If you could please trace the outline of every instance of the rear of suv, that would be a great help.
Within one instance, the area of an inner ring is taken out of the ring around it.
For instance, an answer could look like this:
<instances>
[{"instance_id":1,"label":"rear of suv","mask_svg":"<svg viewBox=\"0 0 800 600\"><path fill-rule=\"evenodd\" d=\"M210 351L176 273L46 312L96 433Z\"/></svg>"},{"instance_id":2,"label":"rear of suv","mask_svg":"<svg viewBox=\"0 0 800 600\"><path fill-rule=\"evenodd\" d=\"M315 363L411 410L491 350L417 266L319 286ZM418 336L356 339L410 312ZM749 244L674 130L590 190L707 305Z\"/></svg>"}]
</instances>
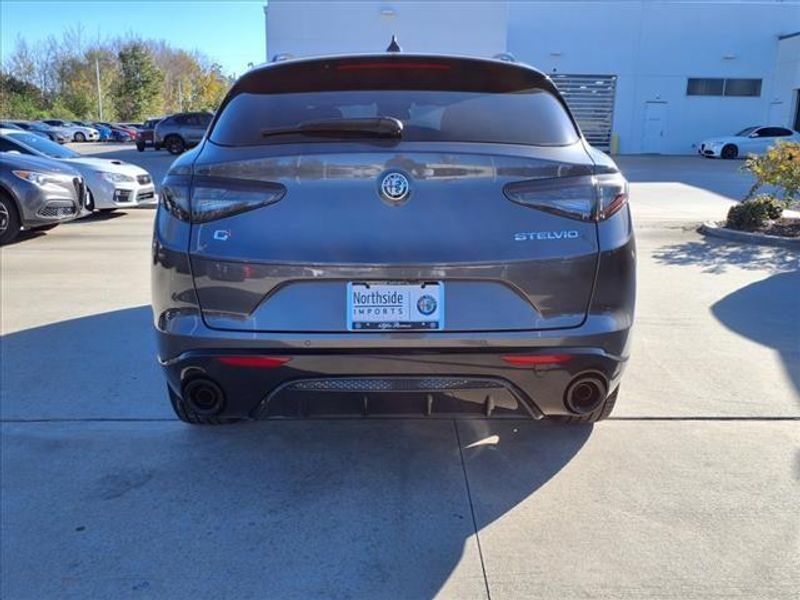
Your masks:
<instances>
[{"instance_id":1,"label":"rear of suv","mask_svg":"<svg viewBox=\"0 0 800 600\"><path fill-rule=\"evenodd\" d=\"M174 114L163 119L154 125L153 144L156 149L165 148L173 155L179 155L187 149L197 145L202 139L213 117L210 113L197 112Z\"/></svg>"},{"instance_id":2,"label":"rear of suv","mask_svg":"<svg viewBox=\"0 0 800 600\"><path fill-rule=\"evenodd\" d=\"M522 416L591 423L611 413L627 358L635 295L635 248L626 181L610 158L586 144L562 97L546 75L520 64L471 58L389 54L337 57L278 63L247 72L230 90L200 146L176 160L165 179L154 231L152 279L154 320L170 399L179 418L192 423L218 423L271 417L410 414L487 417Z\"/></svg>"}]
</instances>

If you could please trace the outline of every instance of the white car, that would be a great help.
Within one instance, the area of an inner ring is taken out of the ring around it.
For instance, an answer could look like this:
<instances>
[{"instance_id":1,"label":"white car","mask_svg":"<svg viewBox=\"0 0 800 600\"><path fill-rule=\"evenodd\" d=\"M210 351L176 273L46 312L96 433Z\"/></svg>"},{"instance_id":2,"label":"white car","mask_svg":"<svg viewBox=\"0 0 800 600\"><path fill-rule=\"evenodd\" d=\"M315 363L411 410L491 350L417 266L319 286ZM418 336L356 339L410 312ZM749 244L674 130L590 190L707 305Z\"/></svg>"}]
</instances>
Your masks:
<instances>
[{"instance_id":1,"label":"white car","mask_svg":"<svg viewBox=\"0 0 800 600\"><path fill-rule=\"evenodd\" d=\"M41 122L59 129L63 131L71 141L77 142L94 141L98 141L100 136L98 130L93 128L79 125L64 120L56 119L48 119Z\"/></svg>"},{"instance_id":2,"label":"white car","mask_svg":"<svg viewBox=\"0 0 800 600\"><path fill-rule=\"evenodd\" d=\"M14 152L63 161L81 173L87 186L87 208L105 211L143 206L154 206L158 201L151 175L143 169L135 165L118 160L98 158L85 156L49 140L26 131L10 129L0 129L0 152Z\"/></svg>"},{"instance_id":3,"label":"white car","mask_svg":"<svg viewBox=\"0 0 800 600\"><path fill-rule=\"evenodd\" d=\"M747 127L733 136L710 138L702 141L699 146L698 153L707 157L720 157L726 159L733 159L739 157L744 157L750 154L761 154L778 141L795 142L800 142L800 133L785 127L767 126L760 127Z\"/></svg>"}]
</instances>

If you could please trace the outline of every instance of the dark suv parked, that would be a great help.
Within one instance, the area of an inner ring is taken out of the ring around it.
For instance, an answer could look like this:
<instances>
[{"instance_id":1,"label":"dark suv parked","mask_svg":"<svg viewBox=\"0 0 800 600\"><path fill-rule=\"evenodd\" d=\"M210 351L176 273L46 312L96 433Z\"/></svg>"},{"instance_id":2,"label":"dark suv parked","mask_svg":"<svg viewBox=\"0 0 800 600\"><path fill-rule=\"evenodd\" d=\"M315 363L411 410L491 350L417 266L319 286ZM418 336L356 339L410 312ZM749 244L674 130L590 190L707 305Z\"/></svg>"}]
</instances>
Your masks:
<instances>
[{"instance_id":1,"label":"dark suv parked","mask_svg":"<svg viewBox=\"0 0 800 600\"><path fill-rule=\"evenodd\" d=\"M627 357L635 294L635 248L626 181L611 158L588 145L553 82L538 70L510 62L437 56L387 54L334 57L277 63L252 70L239 79L224 100L201 146L175 160L165 179L155 223L152 264L152 299L160 358L173 407L180 418L191 423L222 423L244 418L392 414L550 417L572 422L592 422L606 417L614 406Z\"/></svg>"},{"instance_id":2,"label":"dark suv parked","mask_svg":"<svg viewBox=\"0 0 800 600\"><path fill-rule=\"evenodd\" d=\"M155 127L163 118L147 119L138 130L136 138L136 147L139 152L143 152L147 146L153 146L155 150L159 150L161 147L155 144Z\"/></svg>"},{"instance_id":3,"label":"dark suv parked","mask_svg":"<svg viewBox=\"0 0 800 600\"><path fill-rule=\"evenodd\" d=\"M169 116L157 123L154 129L154 145L157 149L164 146L171 154L180 154L188 148L195 146L202 140L208 126L213 118L213 114L201 112L193 112L191 113L180 113Z\"/></svg>"}]
</instances>

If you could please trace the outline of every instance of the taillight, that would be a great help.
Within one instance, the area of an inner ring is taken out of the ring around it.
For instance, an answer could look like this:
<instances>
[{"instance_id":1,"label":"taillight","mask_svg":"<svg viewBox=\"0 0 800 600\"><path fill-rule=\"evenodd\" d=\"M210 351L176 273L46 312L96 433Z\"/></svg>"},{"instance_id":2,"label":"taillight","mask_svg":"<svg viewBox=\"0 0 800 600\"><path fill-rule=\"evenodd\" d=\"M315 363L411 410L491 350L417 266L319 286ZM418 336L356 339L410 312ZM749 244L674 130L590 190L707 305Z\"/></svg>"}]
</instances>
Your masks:
<instances>
[{"instance_id":1,"label":"taillight","mask_svg":"<svg viewBox=\"0 0 800 600\"><path fill-rule=\"evenodd\" d=\"M193 223L202 223L232 216L269 205L279 201L285 194L285 188L281 184L258 182L247 182L239 180L223 180L197 177L191 187L165 185L161 194L164 207L177 218Z\"/></svg>"},{"instance_id":2,"label":"taillight","mask_svg":"<svg viewBox=\"0 0 800 600\"><path fill-rule=\"evenodd\" d=\"M628 184L620 173L589 176L564 177L522 181L505 185L504 193L511 200L519 204L567 217L587 221L597 221L606 219L621 209L628 201Z\"/></svg>"}]
</instances>

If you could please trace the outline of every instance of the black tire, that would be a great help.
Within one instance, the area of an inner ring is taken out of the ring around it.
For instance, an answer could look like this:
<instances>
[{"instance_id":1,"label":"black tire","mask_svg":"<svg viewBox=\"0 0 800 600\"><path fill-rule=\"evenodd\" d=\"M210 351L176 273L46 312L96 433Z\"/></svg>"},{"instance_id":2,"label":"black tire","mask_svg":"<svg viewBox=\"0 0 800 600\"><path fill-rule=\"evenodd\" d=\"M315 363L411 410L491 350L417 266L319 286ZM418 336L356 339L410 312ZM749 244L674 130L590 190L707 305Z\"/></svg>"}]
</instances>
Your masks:
<instances>
[{"instance_id":1,"label":"black tire","mask_svg":"<svg viewBox=\"0 0 800 600\"><path fill-rule=\"evenodd\" d=\"M722 159L734 159L738 157L738 147L733 144L727 144L722 148L721 155Z\"/></svg>"},{"instance_id":2,"label":"black tire","mask_svg":"<svg viewBox=\"0 0 800 600\"><path fill-rule=\"evenodd\" d=\"M13 200L4 193L0 193L0 246L10 243L16 239L20 232L20 220L16 205Z\"/></svg>"},{"instance_id":3,"label":"black tire","mask_svg":"<svg viewBox=\"0 0 800 600\"><path fill-rule=\"evenodd\" d=\"M181 421L194 425L223 425L232 424L240 421L240 419L228 417L212 417L199 415L188 409L184 404L182 400L172 389L168 384L167 389L172 407L176 415Z\"/></svg>"},{"instance_id":4,"label":"black tire","mask_svg":"<svg viewBox=\"0 0 800 600\"><path fill-rule=\"evenodd\" d=\"M86 140L86 135L81 132L77 132L74 134L73 141L76 142L85 142Z\"/></svg>"},{"instance_id":5,"label":"black tire","mask_svg":"<svg viewBox=\"0 0 800 600\"><path fill-rule=\"evenodd\" d=\"M584 415L567 416L562 415L549 418L556 422L568 424L586 424L601 421L609 417L615 406L619 390L619 385L606 399L599 407L592 412Z\"/></svg>"},{"instance_id":6,"label":"black tire","mask_svg":"<svg viewBox=\"0 0 800 600\"><path fill-rule=\"evenodd\" d=\"M163 148L162 147L161 145L154 142L153 147L155 151L159 151Z\"/></svg>"},{"instance_id":7,"label":"black tire","mask_svg":"<svg viewBox=\"0 0 800 600\"><path fill-rule=\"evenodd\" d=\"M172 135L165 138L164 145L170 154L175 155L181 154L185 151L186 147L185 143L182 138L176 135Z\"/></svg>"},{"instance_id":8,"label":"black tire","mask_svg":"<svg viewBox=\"0 0 800 600\"><path fill-rule=\"evenodd\" d=\"M136 143L136 148L138 152L144 152L145 148L145 146L143 143L139 142Z\"/></svg>"}]
</instances>

